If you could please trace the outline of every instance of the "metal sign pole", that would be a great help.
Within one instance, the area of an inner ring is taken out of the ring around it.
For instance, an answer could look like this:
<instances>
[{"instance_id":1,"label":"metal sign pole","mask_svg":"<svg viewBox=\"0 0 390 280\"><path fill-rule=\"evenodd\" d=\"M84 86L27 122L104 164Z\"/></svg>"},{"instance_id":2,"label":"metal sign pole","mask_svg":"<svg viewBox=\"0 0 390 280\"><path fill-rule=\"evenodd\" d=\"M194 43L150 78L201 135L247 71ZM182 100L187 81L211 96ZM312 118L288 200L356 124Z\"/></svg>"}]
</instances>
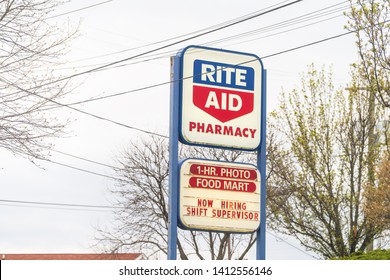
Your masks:
<instances>
[{"instance_id":1,"label":"metal sign pole","mask_svg":"<svg viewBox=\"0 0 390 280\"><path fill-rule=\"evenodd\" d=\"M266 256L266 192L266 87L267 73L265 69L262 72L262 83L261 106L261 143L257 155L257 166L260 172L261 179L260 192L260 226L257 232L256 253L256 260L265 260Z\"/></svg>"},{"instance_id":2,"label":"metal sign pole","mask_svg":"<svg viewBox=\"0 0 390 280\"><path fill-rule=\"evenodd\" d=\"M179 56L175 56L171 58L171 68L170 111L169 159L169 189L168 234L168 260L177 260L177 234L178 200L178 148L179 104Z\"/></svg>"}]
</instances>

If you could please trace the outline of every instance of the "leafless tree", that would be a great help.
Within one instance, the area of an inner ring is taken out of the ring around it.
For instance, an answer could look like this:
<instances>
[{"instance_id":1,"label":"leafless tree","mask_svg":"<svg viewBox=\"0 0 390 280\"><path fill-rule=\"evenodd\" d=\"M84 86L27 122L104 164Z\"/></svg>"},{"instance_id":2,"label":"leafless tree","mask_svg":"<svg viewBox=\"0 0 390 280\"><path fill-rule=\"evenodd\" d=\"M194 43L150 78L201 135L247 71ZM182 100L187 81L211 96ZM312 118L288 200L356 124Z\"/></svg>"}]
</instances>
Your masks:
<instances>
[{"instance_id":1,"label":"leafless tree","mask_svg":"<svg viewBox=\"0 0 390 280\"><path fill-rule=\"evenodd\" d=\"M50 146L47 139L61 135L67 122L66 120L60 120L46 110L51 104L50 100L57 100L69 92L68 80L54 73L53 66L61 62L60 59L67 49L67 45L76 33L76 28L69 32L67 27L57 27L49 23L48 17L60 3L59 1L47 0L2 0L0 4L0 147L8 150L15 154L21 155L30 159L44 156Z\"/></svg>"},{"instance_id":2,"label":"leafless tree","mask_svg":"<svg viewBox=\"0 0 390 280\"><path fill-rule=\"evenodd\" d=\"M139 143L134 142L119 156L119 164L121 168L116 170L118 178L116 186L112 191L116 201L112 203L119 208L115 212L115 228L98 229L98 244L106 250L112 252L119 252L129 250L140 250L149 258L161 258L167 254L168 222L168 140L154 136ZM177 242L180 259L240 259L244 259L256 240L255 234L236 234L180 230ZM237 160L243 161L250 160L250 155L243 152L201 148L190 148L186 146L181 148L180 154L184 158L209 158L232 161Z\"/></svg>"}]
</instances>

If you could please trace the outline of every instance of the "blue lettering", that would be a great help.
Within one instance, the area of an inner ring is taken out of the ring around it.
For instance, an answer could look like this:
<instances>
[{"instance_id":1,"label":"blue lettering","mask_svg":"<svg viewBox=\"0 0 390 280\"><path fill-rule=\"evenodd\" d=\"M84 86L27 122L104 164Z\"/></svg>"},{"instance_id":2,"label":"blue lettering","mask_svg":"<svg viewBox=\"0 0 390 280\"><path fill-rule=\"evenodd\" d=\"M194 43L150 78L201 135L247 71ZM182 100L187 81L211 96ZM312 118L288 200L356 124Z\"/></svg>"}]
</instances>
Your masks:
<instances>
[{"instance_id":1,"label":"blue lettering","mask_svg":"<svg viewBox=\"0 0 390 280\"><path fill-rule=\"evenodd\" d=\"M220 63L210 61L200 60L194 60L194 71L193 82L199 84L214 85L231 88L249 90L254 90L254 69L250 67Z\"/></svg>"}]
</instances>

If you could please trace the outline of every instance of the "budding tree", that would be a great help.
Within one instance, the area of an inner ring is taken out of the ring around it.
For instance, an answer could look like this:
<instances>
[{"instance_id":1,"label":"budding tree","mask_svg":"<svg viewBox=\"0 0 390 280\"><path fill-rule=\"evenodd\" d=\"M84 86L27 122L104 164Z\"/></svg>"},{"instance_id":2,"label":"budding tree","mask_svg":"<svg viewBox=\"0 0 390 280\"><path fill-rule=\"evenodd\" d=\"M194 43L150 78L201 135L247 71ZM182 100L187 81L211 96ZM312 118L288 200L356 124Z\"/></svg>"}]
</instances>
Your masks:
<instances>
[{"instance_id":1,"label":"budding tree","mask_svg":"<svg viewBox=\"0 0 390 280\"><path fill-rule=\"evenodd\" d=\"M2 0L0 4L0 147L31 159L44 156L44 151L51 146L47 142L48 138L59 136L66 125L66 121L60 121L46 109L53 105L50 101L57 100L69 92L68 81L53 72L52 67L60 62L59 58L65 53L68 42L74 37L75 32L68 32L64 29L49 24L47 18L60 2L52 0Z\"/></svg>"},{"instance_id":2,"label":"budding tree","mask_svg":"<svg viewBox=\"0 0 390 280\"><path fill-rule=\"evenodd\" d=\"M325 258L347 256L354 252L365 250L375 237L379 236L386 228L381 223L374 223L365 210L365 191L368 184L377 180L371 166L377 166L387 145L382 140L388 135L389 127L379 127L378 123L384 110L372 110L374 100L370 92L361 89L366 80L361 81L359 76L354 78L348 91L335 90L330 75L323 70L318 71L312 66L302 80L302 86L288 93L283 93L280 107L271 114L269 130L276 136L269 142L268 159L269 178L268 182L268 209L272 214L269 225L276 230L296 237L306 249L316 252Z\"/></svg>"},{"instance_id":3,"label":"budding tree","mask_svg":"<svg viewBox=\"0 0 390 280\"><path fill-rule=\"evenodd\" d=\"M387 154L377 169L378 182L376 186L370 185L367 186L365 194L365 203L364 205L367 216L371 223L382 227L387 230L390 230L390 154Z\"/></svg>"},{"instance_id":4,"label":"budding tree","mask_svg":"<svg viewBox=\"0 0 390 280\"><path fill-rule=\"evenodd\" d=\"M360 60L355 66L359 68L361 76L368 81L367 85L367 89L373 92L380 104L386 107L390 107L390 62L389 58L390 44L390 24L389 20L390 10L390 0L383 1L371 0L358 0L356 1L351 1L351 10L347 14L349 20L347 28L356 33L356 43Z\"/></svg>"}]
</instances>

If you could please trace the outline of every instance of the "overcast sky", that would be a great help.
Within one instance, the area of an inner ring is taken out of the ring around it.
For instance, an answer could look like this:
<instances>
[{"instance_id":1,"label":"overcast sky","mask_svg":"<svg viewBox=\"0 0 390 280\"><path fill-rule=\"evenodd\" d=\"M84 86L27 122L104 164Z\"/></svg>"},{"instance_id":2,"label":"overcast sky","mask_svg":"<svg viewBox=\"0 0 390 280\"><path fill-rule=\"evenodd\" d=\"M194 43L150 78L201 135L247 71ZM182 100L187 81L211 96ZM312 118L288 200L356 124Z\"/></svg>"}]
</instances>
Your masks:
<instances>
[{"instance_id":1,"label":"overcast sky","mask_svg":"<svg viewBox=\"0 0 390 280\"><path fill-rule=\"evenodd\" d=\"M81 104L77 108L132 127L161 134L168 135L170 62L169 57L188 45L201 45L251 53L259 56L268 72L268 111L275 108L281 88L287 91L300 84L300 75L312 62L318 67L333 67L335 86L343 88L348 81L350 64L357 59L353 35L347 35L295 50L295 48L345 33L346 18L342 14L348 9L349 1L333 0L327 1L305 0L285 8L179 44L172 43L199 33L191 33L199 30L208 31L212 27L263 10L289 3L294 1L233 1L229 0L167 1L90 0L78 1L72 0L52 14L61 16L50 19L65 27L79 25L80 36L71 43L66 59L67 63L55 69L65 75L79 73L105 64L124 59L157 49L161 49L116 65L121 67L108 67L104 70L82 75L72 80L73 85L80 85L62 103L67 103L124 92L129 93L99 101ZM111 212L105 209L33 204L26 202L39 202L59 204L110 205L111 198L108 190L113 184L112 179L63 166L72 166L108 176L115 175L110 168L76 158L75 156L115 166L115 156L131 141L149 136L148 134L105 121L64 108L56 109L56 114L71 121L67 137L53 141L56 152L52 152L51 160L57 163L38 161L38 166L5 150L0 150L0 253L92 253L96 226L109 226L112 219ZM267 259L313 259L313 253L305 253L295 240L289 239L282 241L271 232L267 235ZM166 84L134 92L130 91L164 83Z\"/></svg>"}]
</instances>

